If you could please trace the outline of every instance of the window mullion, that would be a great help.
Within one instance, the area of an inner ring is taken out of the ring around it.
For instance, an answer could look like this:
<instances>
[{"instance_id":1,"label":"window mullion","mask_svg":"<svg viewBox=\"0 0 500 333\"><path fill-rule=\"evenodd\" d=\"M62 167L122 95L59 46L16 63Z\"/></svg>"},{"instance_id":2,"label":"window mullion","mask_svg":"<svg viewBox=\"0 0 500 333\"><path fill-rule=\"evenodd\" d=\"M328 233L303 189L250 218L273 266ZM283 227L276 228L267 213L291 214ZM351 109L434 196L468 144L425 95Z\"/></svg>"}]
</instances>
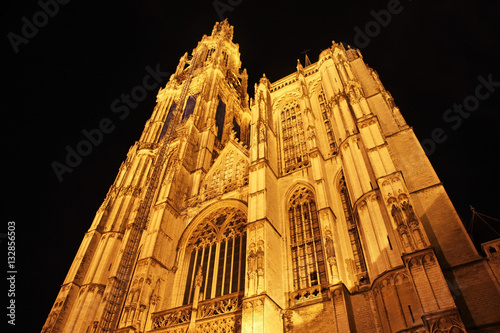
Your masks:
<instances>
[{"instance_id":1,"label":"window mullion","mask_svg":"<svg viewBox=\"0 0 500 333\"><path fill-rule=\"evenodd\" d=\"M293 209L293 216L295 232L295 248L297 260L297 281L299 290L302 286L301 263L301 253L300 248L301 244L299 241L300 238L298 224L299 226L300 221L300 217L297 216L300 215L300 210L297 205Z\"/></svg>"},{"instance_id":2,"label":"window mullion","mask_svg":"<svg viewBox=\"0 0 500 333\"><path fill-rule=\"evenodd\" d=\"M304 219L304 208L303 208L305 204L301 204L300 206L299 204L300 210L300 217L302 225L302 230L304 242L303 241L304 251L305 256L304 254L305 273L307 278L308 284L307 288L308 287L312 285L311 281L308 258L309 257L308 248L307 244L308 244L306 231L306 227Z\"/></svg>"},{"instance_id":3,"label":"window mullion","mask_svg":"<svg viewBox=\"0 0 500 333\"><path fill-rule=\"evenodd\" d=\"M200 249L196 249L196 252L194 260L194 265L192 273L191 281L192 285L191 284L189 291L189 295L188 302L189 304L192 297L193 290L192 286L194 283L195 276L197 271L196 262L197 264L198 254L198 250Z\"/></svg>"},{"instance_id":4,"label":"window mullion","mask_svg":"<svg viewBox=\"0 0 500 333\"><path fill-rule=\"evenodd\" d=\"M214 269L212 278L214 282L213 284L212 282L211 298L215 296L217 283L217 278L218 266L220 254L220 243L218 242L217 241L216 245L214 263Z\"/></svg>"},{"instance_id":5,"label":"window mullion","mask_svg":"<svg viewBox=\"0 0 500 333\"><path fill-rule=\"evenodd\" d=\"M241 279L242 269L241 269L243 264L245 264L245 260L242 256L243 250L242 252L243 242L243 235L240 235L239 250L239 261L238 274L237 278L238 288L237 287L238 293L241 289L241 282L240 284Z\"/></svg>"},{"instance_id":6,"label":"window mullion","mask_svg":"<svg viewBox=\"0 0 500 333\"><path fill-rule=\"evenodd\" d=\"M203 247L202 251L200 264L201 266L201 270L203 271L206 247ZM202 280L202 285L200 289L203 288L200 292L204 297L204 292L206 285L206 281Z\"/></svg>"},{"instance_id":7,"label":"window mullion","mask_svg":"<svg viewBox=\"0 0 500 333\"><path fill-rule=\"evenodd\" d=\"M308 202L309 216L310 218L311 232L313 239L312 238L313 247L315 262L316 271L317 276L318 284L321 284L320 273L319 264L317 254L316 243L316 239L314 231L313 215L311 210L310 203L311 202ZM321 239L319 235L318 234L318 239ZM320 245L321 247L321 243L320 241Z\"/></svg>"},{"instance_id":8,"label":"window mullion","mask_svg":"<svg viewBox=\"0 0 500 333\"><path fill-rule=\"evenodd\" d=\"M290 238L291 243L292 265L292 274L294 286L294 288L298 288L299 286L299 278L297 249L296 247L297 239L297 235L296 226L294 218L294 208L290 206L289 213L289 220L291 233Z\"/></svg>"},{"instance_id":9,"label":"window mullion","mask_svg":"<svg viewBox=\"0 0 500 333\"><path fill-rule=\"evenodd\" d=\"M226 270L227 252L229 243L227 238L225 241L226 243L224 256L224 260L222 276L221 294L221 296L224 295L225 275Z\"/></svg>"},{"instance_id":10,"label":"window mullion","mask_svg":"<svg viewBox=\"0 0 500 333\"><path fill-rule=\"evenodd\" d=\"M295 224L297 228L297 241L296 245L297 251L297 259L298 268L299 284L300 288L305 288L303 280L305 278L304 274L306 274L305 260L305 252L304 241L303 226L299 230L299 225L303 224L302 223L300 203L295 208Z\"/></svg>"},{"instance_id":11,"label":"window mullion","mask_svg":"<svg viewBox=\"0 0 500 333\"><path fill-rule=\"evenodd\" d=\"M232 250L231 248L232 254L231 258L230 275L230 280L229 289L229 293L231 293L232 287L234 282L233 269L234 264L235 260L234 261L235 253L235 238L233 238L232 245Z\"/></svg>"},{"instance_id":12,"label":"window mullion","mask_svg":"<svg viewBox=\"0 0 500 333\"><path fill-rule=\"evenodd\" d=\"M210 264L211 254L212 246L211 245L207 247L209 252L208 254L206 266L206 270L204 282L204 299L207 299L207 284L209 276ZM210 298L209 296L208 298Z\"/></svg>"}]
</instances>

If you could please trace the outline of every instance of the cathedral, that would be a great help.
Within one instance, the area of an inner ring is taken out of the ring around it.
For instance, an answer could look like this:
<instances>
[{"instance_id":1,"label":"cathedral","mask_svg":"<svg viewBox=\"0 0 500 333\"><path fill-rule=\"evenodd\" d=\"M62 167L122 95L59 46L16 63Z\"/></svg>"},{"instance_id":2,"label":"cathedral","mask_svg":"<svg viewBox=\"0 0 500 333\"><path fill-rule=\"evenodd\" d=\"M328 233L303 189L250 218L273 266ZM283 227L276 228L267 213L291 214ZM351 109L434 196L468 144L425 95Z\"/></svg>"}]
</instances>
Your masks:
<instances>
[{"instance_id":1,"label":"cathedral","mask_svg":"<svg viewBox=\"0 0 500 333\"><path fill-rule=\"evenodd\" d=\"M169 81L157 94L156 105L139 140L131 147L80 246L41 332L129 333L282 332L406 332L423 333L500 332L500 240L488 243L485 258L477 252L439 179L414 134L375 71L366 65L360 51L335 42L320 53L317 63L297 63L295 72L272 83L263 75L255 85L253 98L248 95L248 74L241 64L238 44L233 42L233 28L226 20L216 23L210 35L204 35L190 54L184 53Z\"/></svg>"}]
</instances>

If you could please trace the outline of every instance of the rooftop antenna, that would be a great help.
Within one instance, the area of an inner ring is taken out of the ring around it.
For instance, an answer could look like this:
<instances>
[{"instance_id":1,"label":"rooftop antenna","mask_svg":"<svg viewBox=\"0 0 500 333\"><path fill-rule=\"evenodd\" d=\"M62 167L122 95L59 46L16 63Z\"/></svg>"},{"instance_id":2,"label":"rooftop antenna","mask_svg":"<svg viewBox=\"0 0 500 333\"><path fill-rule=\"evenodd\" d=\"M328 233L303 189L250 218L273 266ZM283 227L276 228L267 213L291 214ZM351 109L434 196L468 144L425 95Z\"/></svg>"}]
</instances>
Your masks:
<instances>
[{"instance_id":1,"label":"rooftop antenna","mask_svg":"<svg viewBox=\"0 0 500 333\"><path fill-rule=\"evenodd\" d=\"M300 53L305 55L305 67L309 67L307 66L311 65L311 62L307 54L308 51L309 53L310 49L306 49L308 50L304 50L304 51Z\"/></svg>"},{"instance_id":2,"label":"rooftop antenna","mask_svg":"<svg viewBox=\"0 0 500 333\"><path fill-rule=\"evenodd\" d=\"M498 222L500 222L500 220L497 219L481 213L477 212L474 207L470 206L470 207L472 214L470 225L470 235L473 240L473 233L474 221L476 217L480 220L487 226L498 236L500 236L500 233L491 226L484 218L489 219Z\"/></svg>"}]
</instances>

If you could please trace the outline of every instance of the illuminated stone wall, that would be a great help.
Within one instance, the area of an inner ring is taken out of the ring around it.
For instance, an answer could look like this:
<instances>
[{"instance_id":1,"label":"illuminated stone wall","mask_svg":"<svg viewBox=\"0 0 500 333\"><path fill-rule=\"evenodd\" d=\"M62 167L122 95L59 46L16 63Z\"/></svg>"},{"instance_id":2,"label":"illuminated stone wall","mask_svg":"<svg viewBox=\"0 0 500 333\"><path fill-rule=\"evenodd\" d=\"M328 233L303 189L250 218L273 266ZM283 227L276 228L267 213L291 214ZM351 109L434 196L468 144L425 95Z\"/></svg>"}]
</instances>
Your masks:
<instances>
[{"instance_id":1,"label":"illuminated stone wall","mask_svg":"<svg viewBox=\"0 0 500 333\"><path fill-rule=\"evenodd\" d=\"M112 317L117 332L464 332L466 327L493 331L500 321L499 307L498 265L494 258L482 259L474 248L445 191L414 134L375 72L365 64L359 51L336 43L321 52L318 61L304 68L298 61L297 71L271 84L264 74L254 88L254 98L247 96L248 75L241 65L238 43L232 43L233 29L226 21L216 24L210 36L205 35L192 52L182 56L174 74L158 94L157 103L139 141L133 145L81 245L42 332L102 332L113 284L122 267L144 202L151 204L133 261L133 271L120 295L118 310ZM168 144L152 198L146 197L146 190L163 144ZM164 142L166 124L177 129ZM171 116L178 109L179 117Z\"/></svg>"}]
</instances>

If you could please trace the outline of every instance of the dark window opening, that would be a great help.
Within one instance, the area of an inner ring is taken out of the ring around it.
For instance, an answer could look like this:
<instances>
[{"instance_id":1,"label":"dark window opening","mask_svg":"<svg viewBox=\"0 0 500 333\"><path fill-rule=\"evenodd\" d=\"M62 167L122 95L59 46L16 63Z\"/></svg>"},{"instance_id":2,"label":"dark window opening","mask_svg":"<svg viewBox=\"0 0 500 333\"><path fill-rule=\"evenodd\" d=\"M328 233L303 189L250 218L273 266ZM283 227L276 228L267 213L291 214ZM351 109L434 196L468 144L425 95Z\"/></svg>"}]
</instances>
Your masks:
<instances>
[{"instance_id":1,"label":"dark window opening","mask_svg":"<svg viewBox=\"0 0 500 333\"><path fill-rule=\"evenodd\" d=\"M160 141L162 138L166 133L174 111L177 105L177 103L173 103L170 108L168 112L167 117L164 124L158 141Z\"/></svg>"},{"instance_id":2,"label":"dark window opening","mask_svg":"<svg viewBox=\"0 0 500 333\"><path fill-rule=\"evenodd\" d=\"M218 97L219 101L216 112L216 117L217 135L217 139L218 137L219 141L223 139L222 138L224 127L225 119L226 105L222 100L220 96Z\"/></svg>"},{"instance_id":3,"label":"dark window opening","mask_svg":"<svg viewBox=\"0 0 500 333\"><path fill-rule=\"evenodd\" d=\"M410 305L408 305L408 307L413 324L414 322L415 324L415 321L413 313Z\"/></svg>"},{"instance_id":4,"label":"dark window opening","mask_svg":"<svg viewBox=\"0 0 500 333\"><path fill-rule=\"evenodd\" d=\"M186 103L182 119L183 121L189 118L190 116L193 112L196 105L196 99L198 95L197 93L196 95L190 96L189 97Z\"/></svg>"},{"instance_id":5,"label":"dark window opening","mask_svg":"<svg viewBox=\"0 0 500 333\"><path fill-rule=\"evenodd\" d=\"M235 138L239 138L237 139L241 140L241 130L240 126L235 118L233 118L233 130L236 134L235 133Z\"/></svg>"}]
</instances>

